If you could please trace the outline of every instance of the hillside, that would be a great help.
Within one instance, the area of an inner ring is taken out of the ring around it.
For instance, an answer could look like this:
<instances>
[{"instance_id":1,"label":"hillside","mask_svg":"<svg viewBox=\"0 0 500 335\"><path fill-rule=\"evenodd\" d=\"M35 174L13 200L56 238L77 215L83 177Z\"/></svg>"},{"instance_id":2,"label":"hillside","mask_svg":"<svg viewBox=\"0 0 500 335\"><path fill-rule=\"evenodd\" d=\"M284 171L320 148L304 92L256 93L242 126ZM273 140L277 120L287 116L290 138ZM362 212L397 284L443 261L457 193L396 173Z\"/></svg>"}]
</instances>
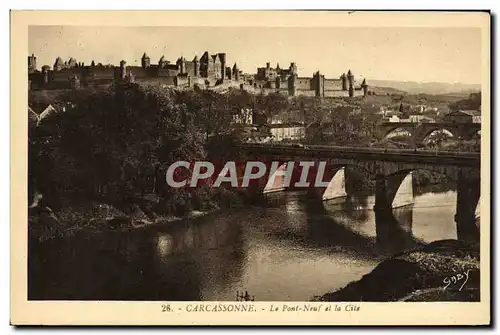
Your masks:
<instances>
[{"instance_id":1,"label":"hillside","mask_svg":"<svg viewBox=\"0 0 500 335\"><path fill-rule=\"evenodd\" d=\"M425 93L429 94L458 93L468 94L468 93L480 91L482 85L476 84L448 83L440 82L425 82L403 81L379 80L368 80L369 85L377 89L384 89L382 90L392 89L406 92L410 94Z\"/></svg>"},{"instance_id":2,"label":"hillside","mask_svg":"<svg viewBox=\"0 0 500 335\"><path fill-rule=\"evenodd\" d=\"M403 91L395 88L389 87L374 86L370 86L369 90L373 92L377 95L390 95L394 94L399 95L405 95L408 93L405 91Z\"/></svg>"}]
</instances>

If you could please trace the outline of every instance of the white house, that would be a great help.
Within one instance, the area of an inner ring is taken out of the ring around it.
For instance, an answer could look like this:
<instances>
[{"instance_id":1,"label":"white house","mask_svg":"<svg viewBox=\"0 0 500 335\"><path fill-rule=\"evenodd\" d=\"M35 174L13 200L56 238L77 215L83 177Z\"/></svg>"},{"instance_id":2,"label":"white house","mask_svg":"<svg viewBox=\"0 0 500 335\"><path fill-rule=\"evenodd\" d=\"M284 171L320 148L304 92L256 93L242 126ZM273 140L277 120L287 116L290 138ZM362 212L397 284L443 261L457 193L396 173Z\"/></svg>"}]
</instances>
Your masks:
<instances>
[{"instance_id":1,"label":"white house","mask_svg":"<svg viewBox=\"0 0 500 335\"><path fill-rule=\"evenodd\" d=\"M304 138L306 130L304 125L296 124L273 124L268 126L273 140L273 141L294 140L299 140Z\"/></svg>"},{"instance_id":2,"label":"white house","mask_svg":"<svg viewBox=\"0 0 500 335\"><path fill-rule=\"evenodd\" d=\"M253 114L251 109L243 109L239 112L241 113L235 114L233 116L233 122L243 124L252 124L253 122Z\"/></svg>"}]
</instances>

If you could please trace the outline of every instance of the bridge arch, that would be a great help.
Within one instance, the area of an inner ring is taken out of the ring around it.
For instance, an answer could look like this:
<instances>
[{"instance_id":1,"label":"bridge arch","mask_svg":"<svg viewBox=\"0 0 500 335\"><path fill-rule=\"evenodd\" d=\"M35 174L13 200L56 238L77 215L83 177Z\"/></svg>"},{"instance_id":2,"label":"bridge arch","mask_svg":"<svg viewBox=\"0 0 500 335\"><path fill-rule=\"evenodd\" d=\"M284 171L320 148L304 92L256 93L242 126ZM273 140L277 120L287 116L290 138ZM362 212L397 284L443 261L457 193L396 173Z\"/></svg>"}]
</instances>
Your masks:
<instances>
[{"instance_id":1,"label":"bridge arch","mask_svg":"<svg viewBox=\"0 0 500 335\"><path fill-rule=\"evenodd\" d=\"M429 127L419 132L415 137L417 143L424 143L428 142L433 135L435 136L439 134L443 134L445 135L447 139L454 138L458 138L459 134L455 130L449 129L445 127L441 127L437 126L439 127Z\"/></svg>"},{"instance_id":2,"label":"bridge arch","mask_svg":"<svg viewBox=\"0 0 500 335\"><path fill-rule=\"evenodd\" d=\"M386 128L383 134L382 139L385 140L390 139L394 137L401 136L409 137L413 137L413 128L412 128L405 126L397 125L391 128Z\"/></svg>"},{"instance_id":3,"label":"bridge arch","mask_svg":"<svg viewBox=\"0 0 500 335\"><path fill-rule=\"evenodd\" d=\"M398 174L402 173L403 174L407 174L413 171L415 175L422 172L427 172L431 174L431 175L438 176L446 178L446 183L451 183L456 181L456 177L455 174L448 174L446 170L440 171L442 170L437 170L429 168L421 167L417 167L413 168L408 168L395 172ZM387 176L389 176L396 173L392 173Z\"/></svg>"},{"instance_id":4,"label":"bridge arch","mask_svg":"<svg viewBox=\"0 0 500 335\"><path fill-rule=\"evenodd\" d=\"M475 222L479 229L480 225L481 205L481 196L479 196L478 202L476 206L474 214L475 214Z\"/></svg>"},{"instance_id":5,"label":"bridge arch","mask_svg":"<svg viewBox=\"0 0 500 335\"><path fill-rule=\"evenodd\" d=\"M389 210L393 208L413 204L414 195L413 188L413 171L402 170L400 172L385 176L381 175L376 175L375 209Z\"/></svg>"},{"instance_id":6,"label":"bridge arch","mask_svg":"<svg viewBox=\"0 0 500 335\"><path fill-rule=\"evenodd\" d=\"M457 180L455 174L449 175L446 170L442 171L420 167L403 169L380 177L385 179L385 197L386 205L392 208L404 206L413 202L412 198L416 195L416 189L422 180L424 184L440 184L444 185L453 183ZM426 180L426 178L433 178L438 177L439 181ZM428 175L422 174L423 171L429 173Z\"/></svg>"},{"instance_id":7,"label":"bridge arch","mask_svg":"<svg viewBox=\"0 0 500 335\"><path fill-rule=\"evenodd\" d=\"M321 181L323 185L315 188L314 192L317 198L319 198L324 201L329 200L345 198L350 193L356 191L354 185L357 184L363 184L373 179L373 169L368 168L366 165L359 165L344 163L338 164L327 164Z\"/></svg>"}]
</instances>

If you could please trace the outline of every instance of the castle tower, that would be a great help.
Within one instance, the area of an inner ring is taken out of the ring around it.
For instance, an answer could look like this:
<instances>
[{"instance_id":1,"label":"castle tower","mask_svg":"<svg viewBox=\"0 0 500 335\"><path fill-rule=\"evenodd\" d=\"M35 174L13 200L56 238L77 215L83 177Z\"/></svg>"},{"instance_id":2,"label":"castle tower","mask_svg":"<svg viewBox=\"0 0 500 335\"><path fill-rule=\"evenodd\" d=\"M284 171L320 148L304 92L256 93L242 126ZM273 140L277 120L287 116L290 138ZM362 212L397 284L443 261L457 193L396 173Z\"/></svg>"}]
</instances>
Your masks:
<instances>
[{"instance_id":1,"label":"castle tower","mask_svg":"<svg viewBox=\"0 0 500 335\"><path fill-rule=\"evenodd\" d=\"M320 74L320 73L319 69L313 76L313 78L315 82L315 96L318 97L323 97L324 95L324 76Z\"/></svg>"},{"instance_id":2,"label":"castle tower","mask_svg":"<svg viewBox=\"0 0 500 335\"><path fill-rule=\"evenodd\" d=\"M125 60L121 60L120 63L120 78L121 80L125 80L127 74L126 73L126 62Z\"/></svg>"},{"instance_id":3,"label":"castle tower","mask_svg":"<svg viewBox=\"0 0 500 335\"><path fill-rule=\"evenodd\" d=\"M37 67L36 62L36 58L33 53L31 56L28 56L28 73L32 73L35 72Z\"/></svg>"},{"instance_id":4,"label":"castle tower","mask_svg":"<svg viewBox=\"0 0 500 335\"><path fill-rule=\"evenodd\" d=\"M347 74L347 77L349 85L349 97L353 97L354 95L354 76L350 69L349 70Z\"/></svg>"},{"instance_id":5,"label":"castle tower","mask_svg":"<svg viewBox=\"0 0 500 335\"><path fill-rule=\"evenodd\" d=\"M185 74L186 72L186 66L185 59L182 55L177 61L176 64L178 68L179 74Z\"/></svg>"},{"instance_id":6,"label":"castle tower","mask_svg":"<svg viewBox=\"0 0 500 335\"><path fill-rule=\"evenodd\" d=\"M289 96L295 96L296 92L296 87L297 75L298 74L294 73L290 75L288 79L288 84ZM291 69L292 71L292 67L291 65ZM294 64L293 62L292 64ZM296 68L295 69L296 71Z\"/></svg>"},{"instance_id":7,"label":"castle tower","mask_svg":"<svg viewBox=\"0 0 500 335\"><path fill-rule=\"evenodd\" d=\"M342 89L343 91L347 91L348 89L348 84L347 77L345 73L343 73L340 77L340 78L342 82Z\"/></svg>"},{"instance_id":8,"label":"castle tower","mask_svg":"<svg viewBox=\"0 0 500 335\"><path fill-rule=\"evenodd\" d=\"M234 63L234 65L232 69L232 77L233 77L235 81L239 81L240 80L239 71L239 70L236 63Z\"/></svg>"},{"instance_id":9,"label":"castle tower","mask_svg":"<svg viewBox=\"0 0 500 335\"><path fill-rule=\"evenodd\" d=\"M49 80L49 76L50 66L46 65L45 64L42 68L43 81L44 85L48 84Z\"/></svg>"},{"instance_id":10,"label":"castle tower","mask_svg":"<svg viewBox=\"0 0 500 335\"><path fill-rule=\"evenodd\" d=\"M150 67L150 60L149 55L148 57L146 53L144 53L141 59L141 63L143 68L147 68Z\"/></svg>"},{"instance_id":11,"label":"castle tower","mask_svg":"<svg viewBox=\"0 0 500 335\"><path fill-rule=\"evenodd\" d=\"M194 75L195 77L199 77L200 75L200 67L199 60L196 54L195 56L192 62L193 62L194 68Z\"/></svg>"},{"instance_id":12,"label":"castle tower","mask_svg":"<svg viewBox=\"0 0 500 335\"><path fill-rule=\"evenodd\" d=\"M276 70L278 73L280 70L280 68L279 63L277 63Z\"/></svg>"},{"instance_id":13,"label":"castle tower","mask_svg":"<svg viewBox=\"0 0 500 335\"><path fill-rule=\"evenodd\" d=\"M290 65L289 71L290 69L290 74L291 76L296 75L297 75L297 67L295 62L292 62Z\"/></svg>"},{"instance_id":14,"label":"castle tower","mask_svg":"<svg viewBox=\"0 0 500 335\"><path fill-rule=\"evenodd\" d=\"M368 86L366 82L366 78L364 78L362 83L361 86L363 90L363 95L366 96L368 95Z\"/></svg>"},{"instance_id":15,"label":"castle tower","mask_svg":"<svg viewBox=\"0 0 500 335\"><path fill-rule=\"evenodd\" d=\"M221 76L223 82L225 78L226 80L226 53L219 53L219 57L221 64Z\"/></svg>"}]
</instances>

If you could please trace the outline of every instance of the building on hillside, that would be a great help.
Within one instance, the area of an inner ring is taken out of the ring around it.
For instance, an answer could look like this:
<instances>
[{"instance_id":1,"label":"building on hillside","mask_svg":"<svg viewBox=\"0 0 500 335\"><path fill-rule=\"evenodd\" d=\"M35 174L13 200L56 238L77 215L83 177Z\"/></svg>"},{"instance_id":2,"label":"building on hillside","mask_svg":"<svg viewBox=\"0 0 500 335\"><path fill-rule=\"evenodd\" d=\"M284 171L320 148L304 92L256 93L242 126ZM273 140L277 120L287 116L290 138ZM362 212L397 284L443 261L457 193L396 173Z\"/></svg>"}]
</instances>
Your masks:
<instances>
[{"instance_id":1,"label":"building on hillside","mask_svg":"<svg viewBox=\"0 0 500 335\"><path fill-rule=\"evenodd\" d=\"M252 110L247 108L248 109L243 109L237 113L233 114L233 122L239 124L244 124L251 125L253 122L253 114Z\"/></svg>"},{"instance_id":2,"label":"building on hillside","mask_svg":"<svg viewBox=\"0 0 500 335\"><path fill-rule=\"evenodd\" d=\"M397 123L402 122L399 116L397 115L391 115L390 117L386 118L387 123L388 122Z\"/></svg>"},{"instance_id":3,"label":"building on hillside","mask_svg":"<svg viewBox=\"0 0 500 335\"><path fill-rule=\"evenodd\" d=\"M384 119L386 122L399 123L432 123L437 122L432 118L428 117L424 115L417 114L415 115L409 115L408 118L402 118L401 116L397 115L393 115Z\"/></svg>"},{"instance_id":4,"label":"building on hillside","mask_svg":"<svg viewBox=\"0 0 500 335\"><path fill-rule=\"evenodd\" d=\"M368 85L365 78L361 83L355 81L354 75L350 69L347 73L343 73L338 79L328 79L318 71L313 74L312 77L299 77L296 63L292 62L288 68L283 69L277 64L276 68L272 68L268 61L265 67L258 67L253 84L255 88L271 90L278 93L291 96L338 97L344 97L365 96L369 94Z\"/></svg>"},{"instance_id":5,"label":"building on hillside","mask_svg":"<svg viewBox=\"0 0 500 335\"><path fill-rule=\"evenodd\" d=\"M38 71L35 54L28 57L28 81L30 90L63 89L105 85L123 82L143 83L184 88L197 86L205 88L220 87L226 90L232 87L265 94L276 93L287 96L338 97L348 97L365 96L370 94L368 85L365 78L360 82L356 81L354 75L350 70L336 79L327 78L318 71L310 77L299 77L297 66L293 61L288 68L280 68L279 64L273 69L268 61L265 67L257 68L256 74L244 74L235 63L229 67L226 53L211 54L206 50L199 59L197 55L191 60L187 60L183 55L174 62L169 62L163 55L156 64L152 63L150 57L144 52L141 58L141 66L130 66L124 59L117 66L109 64L105 65L92 61L89 66L71 57L65 62L61 57L57 57L52 67L45 65Z\"/></svg>"},{"instance_id":6,"label":"building on hillside","mask_svg":"<svg viewBox=\"0 0 500 335\"><path fill-rule=\"evenodd\" d=\"M272 140L277 142L285 140L300 140L305 138L306 132L306 127L302 124L271 124L273 125L268 125L271 135Z\"/></svg>"},{"instance_id":7,"label":"building on hillside","mask_svg":"<svg viewBox=\"0 0 500 335\"><path fill-rule=\"evenodd\" d=\"M38 125L40 122L40 117L29 105L28 107L28 122L29 126L38 126Z\"/></svg>"},{"instance_id":8,"label":"building on hillside","mask_svg":"<svg viewBox=\"0 0 500 335\"><path fill-rule=\"evenodd\" d=\"M65 62L61 57L57 57L52 68L45 64L40 70L36 70L36 57L32 55L28 57L29 79L31 89L57 89L74 88L103 85L107 85L117 82L131 82L155 84L166 86L192 87L196 84L205 87L219 85L227 81L240 81L241 73L236 64L231 68L227 64L226 54L221 52L211 56L206 50L200 58L196 56L190 61L181 56L174 62L167 61L163 55L157 64L153 64L147 54L143 53L140 66L131 66L123 59L118 66L109 64L105 65L92 61L90 65L86 65L82 62L77 62L72 56Z\"/></svg>"},{"instance_id":9,"label":"building on hillside","mask_svg":"<svg viewBox=\"0 0 500 335\"><path fill-rule=\"evenodd\" d=\"M410 115L409 118L409 122L416 123L433 123L436 121L432 118L428 117L424 115L417 114L415 115Z\"/></svg>"},{"instance_id":10,"label":"building on hillside","mask_svg":"<svg viewBox=\"0 0 500 335\"><path fill-rule=\"evenodd\" d=\"M476 110L459 110L448 113L444 117L444 121L446 122L459 123L481 123L481 112Z\"/></svg>"}]
</instances>

